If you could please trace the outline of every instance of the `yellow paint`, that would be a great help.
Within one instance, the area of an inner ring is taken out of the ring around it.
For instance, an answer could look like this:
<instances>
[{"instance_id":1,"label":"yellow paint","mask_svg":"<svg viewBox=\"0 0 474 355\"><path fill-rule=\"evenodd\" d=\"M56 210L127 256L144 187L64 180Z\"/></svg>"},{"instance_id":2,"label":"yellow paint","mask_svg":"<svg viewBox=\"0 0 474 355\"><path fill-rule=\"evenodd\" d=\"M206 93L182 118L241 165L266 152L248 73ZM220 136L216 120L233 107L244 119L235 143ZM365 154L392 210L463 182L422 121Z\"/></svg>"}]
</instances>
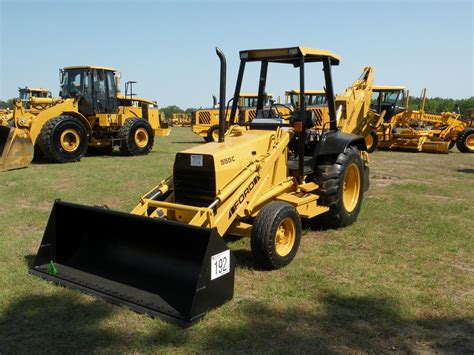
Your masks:
<instances>
[{"instance_id":1,"label":"yellow paint","mask_svg":"<svg viewBox=\"0 0 474 355\"><path fill-rule=\"evenodd\" d=\"M125 97L117 89L118 108L116 112L100 113L87 116L80 110L78 98L57 99L48 97L31 97L27 102L29 109L25 109L21 100L16 100L13 111L1 112L1 124L6 126L8 121L17 131L7 139L19 140L21 135L28 134L28 140L21 140L22 144L35 144L45 124L52 119L62 116L71 116L79 120L85 127L89 136L89 145L98 147L109 146L117 142L118 131L128 119L137 118L146 118L152 128L154 136L166 136L170 134L170 130L167 126L166 121L158 109L156 101L152 101L134 96L133 98ZM63 133L60 139L61 148L68 152L75 151L79 146L79 136L68 131ZM139 147L143 147L144 142L149 140L148 133L142 132L135 136L135 141ZM95 66L74 66L63 69L102 69L116 72L115 69ZM3 155L3 166L9 166L8 159L16 159L7 150ZM24 88L20 90L36 91L44 93L47 89ZM18 147L14 142L6 142L5 147ZM19 151L28 152L32 151L32 147L26 147ZM96 131L100 131L99 138L91 135ZM28 158L24 162L32 160Z\"/></svg>"},{"instance_id":2,"label":"yellow paint","mask_svg":"<svg viewBox=\"0 0 474 355\"><path fill-rule=\"evenodd\" d=\"M292 219L290 218L285 218L280 224L277 228L275 238L275 250L278 255L282 257L286 256L290 253L294 246L296 238L296 228Z\"/></svg>"},{"instance_id":3,"label":"yellow paint","mask_svg":"<svg viewBox=\"0 0 474 355\"><path fill-rule=\"evenodd\" d=\"M388 120L378 127L377 133L379 141L379 146L383 148L410 150L422 152L443 153L448 154L451 142L455 142L459 134L471 124L468 121L462 120L460 115L456 113L446 112L439 114L428 113L425 111L426 95L426 89L423 89L422 100L419 110L413 110L407 109L409 93L405 92L406 101L403 107L399 107L400 111L395 114ZM405 87L401 86L375 86L373 91L381 93L391 91L405 91Z\"/></svg>"},{"instance_id":4,"label":"yellow paint","mask_svg":"<svg viewBox=\"0 0 474 355\"><path fill-rule=\"evenodd\" d=\"M361 173L357 164L352 163L348 168L344 177L343 188L343 195L342 193L344 209L348 212L353 212L355 209L360 195Z\"/></svg>"},{"instance_id":5,"label":"yellow paint","mask_svg":"<svg viewBox=\"0 0 474 355\"><path fill-rule=\"evenodd\" d=\"M60 140L61 147L67 152L71 153L77 150L80 144L80 137L77 131L73 129L66 129L61 133Z\"/></svg>"}]
</instances>

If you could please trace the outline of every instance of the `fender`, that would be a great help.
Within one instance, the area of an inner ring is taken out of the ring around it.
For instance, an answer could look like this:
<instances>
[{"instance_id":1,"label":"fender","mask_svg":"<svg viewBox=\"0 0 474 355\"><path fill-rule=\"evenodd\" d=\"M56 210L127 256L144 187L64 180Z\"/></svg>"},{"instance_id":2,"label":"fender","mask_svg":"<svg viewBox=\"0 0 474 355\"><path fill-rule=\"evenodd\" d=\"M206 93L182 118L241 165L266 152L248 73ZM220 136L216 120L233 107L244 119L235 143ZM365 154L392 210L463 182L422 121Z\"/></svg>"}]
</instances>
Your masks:
<instances>
[{"instance_id":1,"label":"fender","mask_svg":"<svg viewBox=\"0 0 474 355\"><path fill-rule=\"evenodd\" d=\"M323 134L322 139L315 150L313 161L313 168L314 170L318 158L322 156L331 155L337 155L345 151L346 148L350 146L356 146L361 151L367 151L365 140L362 136L346 133L339 131L331 131ZM368 190L370 185L369 178L369 167L365 163L363 175L364 183L364 191Z\"/></svg>"},{"instance_id":2,"label":"fender","mask_svg":"<svg viewBox=\"0 0 474 355\"><path fill-rule=\"evenodd\" d=\"M78 112L73 112L75 111L69 112L67 111L62 114L74 117L79 119L84 125L88 133L91 134L93 130L92 126L90 122L85 116Z\"/></svg>"},{"instance_id":3,"label":"fender","mask_svg":"<svg viewBox=\"0 0 474 355\"><path fill-rule=\"evenodd\" d=\"M348 146L355 146L361 151L367 151L366 143L363 137L357 135L346 133L339 131L331 131L323 134L321 141L317 146L315 150L314 157L315 162L319 156L330 155L337 155L345 151Z\"/></svg>"},{"instance_id":4,"label":"fender","mask_svg":"<svg viewBox=\"0 0 474 355\"><path fill-rule=\"evenodd\" d=\"M33 144L35 144L37 138L43 126L50 120L61 115L65 115L72 116L76 118L83 123L88 133L91 134L92 132L92 127L89 121L86 117L79 113L78 109L77 100L71 99L65 99L50 107L40 112L35 116L31 119L30 134Z\"/></svg>"}]
</instances>

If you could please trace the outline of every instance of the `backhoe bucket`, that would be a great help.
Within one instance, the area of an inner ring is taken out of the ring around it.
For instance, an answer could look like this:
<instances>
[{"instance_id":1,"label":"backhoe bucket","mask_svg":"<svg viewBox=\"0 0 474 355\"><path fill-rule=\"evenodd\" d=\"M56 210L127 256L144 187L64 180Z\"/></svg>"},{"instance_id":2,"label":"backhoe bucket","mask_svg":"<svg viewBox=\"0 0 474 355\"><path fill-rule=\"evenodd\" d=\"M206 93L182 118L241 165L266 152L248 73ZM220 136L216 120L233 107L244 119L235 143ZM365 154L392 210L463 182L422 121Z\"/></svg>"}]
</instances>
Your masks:
<instances>
[{"instance_id":1,"label":"backhoe bucket","mask_svg":"<svg viewBox=\"0 0 474 355\"><path fill-rule=\"evenodd\" d=\"M3 171L27 167L32 161L34 153L34 147L30 135L26 129L21 129L0 125L0 172Z\"/></svg>"},{"instance_id":2,"label":"backhoe bucket","mask_svg":"<svg viewBox=\"0 0 474 355\"><path fill-rule=\"evenodd\" d=\"M233 255L222 240L213 229L197 227L156 218L152 218L95 207L84 206L60 201L56 201L54 205L40 246L33 266L30 272L43 278L64 285L101 297L110 302L124 305L134 310L151 315L182 326L188 326L200 318L210 309L221 305L233 297L235 259Z\"/></svg>"}]
</instances>

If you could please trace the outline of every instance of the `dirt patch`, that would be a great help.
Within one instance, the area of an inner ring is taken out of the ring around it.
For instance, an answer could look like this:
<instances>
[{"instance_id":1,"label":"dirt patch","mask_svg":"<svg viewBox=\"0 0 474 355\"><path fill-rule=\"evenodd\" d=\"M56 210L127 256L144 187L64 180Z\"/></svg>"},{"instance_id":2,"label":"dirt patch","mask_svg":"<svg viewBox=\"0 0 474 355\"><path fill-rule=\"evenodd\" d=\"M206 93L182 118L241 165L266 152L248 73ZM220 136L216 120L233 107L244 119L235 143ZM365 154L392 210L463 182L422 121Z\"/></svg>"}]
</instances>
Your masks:
<instances>
[{"instance_id":1,"label":"dirt patch","mask_svg":"<svg viewBox=\"0 0 474 355\"><path fill-rule=\"evenodd\" d=\"M29 209L36 210L42 212L47 212L51 211L52 205L52 203L47 201L37 202L27 200L25 201L21 201L18 205L19 208L23 210L24 209Z\"/></svg>"},{"instance_id":2,"label":"dirt patch","mask_svg":"<svg viewBox=\"0 0 474 355\"><path fill-rule=\"evenodd\" d=\"M383 175L381 174L371 175L370 180L371 184L372 184L379 187L384 187L392 184L399 183L401 182L401 178L397 176Z\"/></svg>"}]
</instances>

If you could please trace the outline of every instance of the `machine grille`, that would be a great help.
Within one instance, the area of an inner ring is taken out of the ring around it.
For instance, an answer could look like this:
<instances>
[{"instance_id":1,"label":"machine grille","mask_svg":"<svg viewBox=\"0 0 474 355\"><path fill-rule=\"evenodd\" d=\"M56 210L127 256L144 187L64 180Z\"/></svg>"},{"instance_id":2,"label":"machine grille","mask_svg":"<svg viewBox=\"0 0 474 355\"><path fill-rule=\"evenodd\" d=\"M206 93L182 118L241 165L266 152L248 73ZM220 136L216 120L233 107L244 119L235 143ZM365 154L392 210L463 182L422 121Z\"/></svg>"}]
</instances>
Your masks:
<instances>
[{"instance_id":1,"label":"machine grille","mask_svg":"<svg viewBox=\"0 0 474 355\"><path fill-rule=\"evenodd\" d=\"M203 111L199 112L199 123L202 124L210 124L211 120L211 115L209 111Z\"/></svg>"},{"instance_id":2,"label":"machine grille","mask_svg":"<svg viewBox=\"0 0 474 355\"><path fill-rule=\"evenodd\" d=\"M209 155L201 155L202 159L202 166L191 166L192 154L182 153L178 153L175 160L174 171L174 190L176 203L185 204L200 207L205 207L209 205L214 201L216 194L216 190L215 171L213 157Z\"/></svg>"},{"instance_id":3,"label":"machine grille","mask_svg":"<svg viewBox=\"0 0 474 355\"><path fill-rule=\"evenodd\" d=\"M321 109L319 108L311 108L311 110L314 114L316 118L316 122L315 127L320 128L322 128L323 122L323 113Z\"/></svg>"}]
</instances>

